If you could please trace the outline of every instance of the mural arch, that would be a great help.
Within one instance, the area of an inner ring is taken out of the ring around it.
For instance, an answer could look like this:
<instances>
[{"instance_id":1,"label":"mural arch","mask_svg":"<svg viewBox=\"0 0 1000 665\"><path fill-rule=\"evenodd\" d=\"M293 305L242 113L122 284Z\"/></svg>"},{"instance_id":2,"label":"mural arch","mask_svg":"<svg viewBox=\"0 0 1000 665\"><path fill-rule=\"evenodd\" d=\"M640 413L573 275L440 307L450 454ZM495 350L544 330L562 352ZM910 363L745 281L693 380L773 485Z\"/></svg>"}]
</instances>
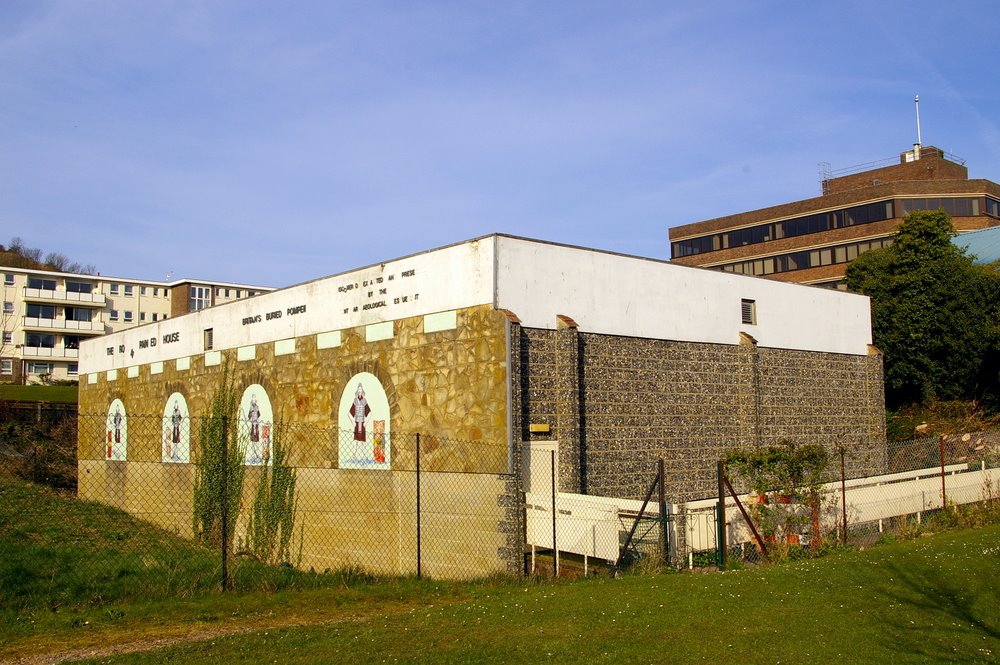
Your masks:
<instances>
[{"instance_id":1,"label":"mural arch","mask_svg":"<svg viewBox=\"0 0 1000 665\"><path fill-rule=\"evenodd\" d=\"M254 383L245 389L240 402L238 442L244 453L244 465L269 465L271 461L272 444L274 436L274 422L271 402L265 389L259 384Z\"/></svg>"},{"instance_id":2,"label":"mural arch","mask_svg":"<svg viewBox=\"0 0 1000 665\"><path fill-rule=\"evenodd\" d=\"M339 468L389 469L391 464L391 424L389 400L381 381L371 372L360 372L353 375L344 387L339 403L338 412L339 446L338 444Z\"/></svg>"},{"instance_id":3,"label":"mural arch","mask_svg":"<svg viewBox=\"0 0 1000 665\"><path fill-rule=\"evenodd\" d=\"M189 410L184 395L178 392L174 392L168 398L164 406L162 427L161 458L164 463L188 463L190 459L190 430L191 424Z\"/></svg>"},{"instance_id":4,"label":"mural arch","mask_svg":"<svg viewBox=\"0 0 1000 665\"><path fill-rule=\"evenodd\" d=\"M109 406L106 420L105 459L115 461L125 461L127 457L127 442L128 434L126 409L121 399L114 399Z\"/></svg>"}]
</instances>

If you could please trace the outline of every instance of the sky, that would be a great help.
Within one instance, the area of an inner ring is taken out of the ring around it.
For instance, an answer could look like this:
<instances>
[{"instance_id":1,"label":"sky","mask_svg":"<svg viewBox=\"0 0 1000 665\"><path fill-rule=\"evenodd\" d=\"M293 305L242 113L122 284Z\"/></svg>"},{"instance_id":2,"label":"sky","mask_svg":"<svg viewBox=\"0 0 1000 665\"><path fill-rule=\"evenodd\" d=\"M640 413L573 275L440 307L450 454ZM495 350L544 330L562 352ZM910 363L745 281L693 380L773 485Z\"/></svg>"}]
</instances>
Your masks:
<instances>
[{"instance_id":1,"label":"sky","mask_svg":"<svg viewBox=\"0 0 1000 665\"><path fill-rule=\"evenodd\" d=\"M155 280L189 278L282 287L496 232L662 259L669 258L669 227L820 195L820 162L837 169L897 156L917 141L913 96L919 94L922 141L966 159L970 177L1000 181L1000 57L997 50L1000 3L987 1L609 1L301 2L125 0L2 0L0 9L0 245L18 236L25 245L62 253L107 275Z\"/></svg>"}]
</instances>

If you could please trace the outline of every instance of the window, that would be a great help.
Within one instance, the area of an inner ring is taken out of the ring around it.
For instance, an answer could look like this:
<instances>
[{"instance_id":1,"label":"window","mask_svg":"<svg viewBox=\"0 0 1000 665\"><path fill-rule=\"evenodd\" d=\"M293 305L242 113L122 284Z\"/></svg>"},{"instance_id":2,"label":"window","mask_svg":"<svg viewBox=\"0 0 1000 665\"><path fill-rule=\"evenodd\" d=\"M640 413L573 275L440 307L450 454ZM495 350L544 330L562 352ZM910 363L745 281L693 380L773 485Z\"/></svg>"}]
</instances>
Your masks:
<instances>
[{"instance_id":1,"label":"window","mask_svg":"<svg viewBox=\"0 0 1000 665\"><path fill-rule=\"evenodd\" d=\"M228 288L227 287L224 291L225 297L228 298L230 297L230 289Z\"/></svg>"},{"instance_id":2,"label":"window","mask_svg":"<svg viewBox=\"0 0 1000 665\"><path fill-rule=\"evenodd\" d=\"M3 313L10 314L14 312L14 306L12 302L5 301L3 305Z\"/></svg>"},{"instance_id":3,"label":"window","mask_svg":"<svg viewBox=\"0 0 1000 665\"><path fill-rule=\"evenodd\" d=\"M12 342L13 333L10 331L4 331L2 335L2 343L7 344Z\"/></svg>"},{"instance_id":4,"label":"window","mask_svg":"<svg viewBox=\"0 0 1000 665\"><path fill-rule=\"evenodd\" d=\"M214 332L212 328L204 330L204 351L213 350L214 340Z\"/></svg>"},{"instance_id":5,"label":"window","mask_svg":"<svg viewBox=\"0 0 1000 665\"><path fill-rule=\"evenodd\" d=\"M111 309L109 313L109 317L111 321L117 321L119 317L118 312L118 310L112 309Z\"/></svg>"},{"instance_id":6,"label":"window","mask_svg":"<svg viewBox=\"0 0 1000 665\"><path fill-rule=\"evenodd\" d=\"M35 348L55 348L55 339L56 341L55 335L35 333L25 333L25 346Z\"/></svg>"},{"instance_id":7,"label":"window","mask_svg":"<svg viewBox=\"0 0 1000 665\"><path fill-rule=\"evenodd\" d=\"M52 320L56 318L56 310L55 306L49 305L29 304L27 306L27 317Z\"/></svg>"},{"instance_id":8,"label":"window","mask_svg":"<svg viewBox=\"0 0 1000 665\"><path fill-rule=\"evenodd\" d=\"M124 321L127 322L132 322L133 320L133 312L129 310L125 310L124 313Z\"/></svg>"},{"instance_id":9,"label":"window","mask_svg":"<svg viewBox=\"0 0 1000 665\"><path fill-rule=\"evenodd\" d=\"M32 361L27 363L27 372L30 374L51 374L53 366L51 362L40 362Z\"/></svg>"},{"instance_id":10,"label":"window","mask_svg":"<svg viewBox=\"0 0 1000 665\"><path fill-rule=\"evenodd\" d=\"M158 287L154 287L153 290L153 294L154 296L158 296L159 294L159 289Z\"/></svg>"},{"instance_id":11,"label":"window","mask_svg":"<svg viewBox=\"0 0 1000 665\"><path fill-rule=\"evenodd\" d=\"M995 217L1000 217L1000 201L989 197L986 197L986 214Z\"/></svg>"},{"instance_id":12,"label":"window","mask_svg":"<svg viewBox=\"0 0 1000 665\"><path fill-rule=\"evenodd\" d=\"M132 296L133 294L133 285L124 285L124 295L127 296Z\"/></svg>"},{"instance_id":13,"label":"window","mask_svg":"<svg viewBox=\"0 0 1000 665\"><path fill-rule=\"evenodd\" d=\"M216 297L220 297L222 294L222 289L220 288L216 288Z\"/></svg>"},{"instance_id":14,"label":"window","mask_svg":"<svg viewBox=\"0 0 1000 665\"><path fill-rule=\"evenodd\" d=\"M144 312L140 312L139 319L142 322L146 321L146 313Z\"/></svg>"},{"instance_id":15,"label":"window","mask_svg":"<svg viewBox=\"0 0 1000 665\"><path fill-rule=\"evenodd\" d=\"M4 276L4 284L7 285L13 285L15 282L15 278L13 274L7 273Z\"/></svg>"},{"instance_id":16,"label":"window","mask_svg":"<svg viewBox=\"0 0 1000 665\"><path fill-rule=\"evenodd\" d=\"M65 319L73 321L81 321L88 322L92 320L92 310L84 308L74 307L65 307Z\"/></svg>"},{"instance_id":17,"label":"window","mask_svg":"<svg viewBox=\"0 0 1000 665\"><path fill-rule=\"evenodd\" d=\"M152 321L156 322L158 319L158 313L155 313L155 311L152 315Z\"/></svg>"},{"instance_id":18,"label":"window","mask_svg":"<svg viewBox=\"0 0 1000 665\"><path fill-rule=\"evenodd\" d=\"M237 289L236 291L235 289L235 297L237 298L241 298L241 290Z\"/></svg>"},{"instance_id":19,"label":"window","mask_svg":"<svg viewBox=\"0 0 1000 665\"><path fill-rule=\"evenodd\" d=\"M78 363L69 363L68 368L68 373L70 376L74 376L78 375Z\"/></svg>"},{"instance_id":20,"label":"window","mask_svg":"<svg viewBox=\"0 0 1000 665\"><path fill-rule=\"evenodd\" d=\"M0 375L13 375L13 361L10 359L4 359L0 361Z\"/></svg>"},{"instance_id":21,"label":"window","mask_svg":"<svg viewBox=\"0 0 1000 665\"><path fill-rule=\"evenodd\" d=\"M255 296L255 291L250 290L247 294L249 298Z\"/></svg>"},{"instance_id":22,"label":"window","mask_svg":"<svg viewBox=\"0 0 1000 665\"><path fill-rule=\"evenodd\" d=\"M84 282L66 281L66 288L68 292L79 293L86 293L88 294L93 292L93 284Z\"/></svg>"},{"instance_id":23,"label":"window","mask_svg":"<svg viewBox=\"0 0 1000 665\"><path fill-rule=\"evenodd\" d=\"M144 296L147 295L147 287L145 286L141 286L140 289L140 295Z\"/></svg>"},{"instance_id":24,"label":"window","mask_svg":"<svg viewBox=\"0 0 1000 665\"><path fill-rule=\"evenodd\" d=\"M110 284L109 290L111 294L118 294L119 292L118 284Z\"/></svg>"},{"instance_id":25,"label":"window","mask_svg":"<svg viewBox=\"0 0 1000 665\"><path fill-rule=\"evenodd\" d=\"M743 299L741 301L741 308L742 322L743 324L754 325L756 324L755 300Z\"/></svg>"},{"instance_id":26,"label":"window","mask_svg":"<svg viewBox=\"0 0 1000 665\"><path fill-rule=\"evenodd\" d=\"M79 345L82 338L78 336L68 335L63 336L64 346L65 349L79 349Z\"/></svg>"},{"instance_id":27,"label":"window","mask_svg":"<svg viewBox=\"0 0 1000 665\"><path fill-rule=\"evenodd\" d=\"M35 277L29 277L28 282L28 288L43 290L56 290L56 281L52 279L46 279Z\"/></svg>"},{"instance_id":28,"label":"window","mask_svg":"<svg viewBox=\"0 0 1000 665\"><path fill-rule=\"evenodd\" d=\"M211 288L206 286L191 286L189 290L189 311L194 312L205 308L211 306Z\"/></svg>"}]
</instances>

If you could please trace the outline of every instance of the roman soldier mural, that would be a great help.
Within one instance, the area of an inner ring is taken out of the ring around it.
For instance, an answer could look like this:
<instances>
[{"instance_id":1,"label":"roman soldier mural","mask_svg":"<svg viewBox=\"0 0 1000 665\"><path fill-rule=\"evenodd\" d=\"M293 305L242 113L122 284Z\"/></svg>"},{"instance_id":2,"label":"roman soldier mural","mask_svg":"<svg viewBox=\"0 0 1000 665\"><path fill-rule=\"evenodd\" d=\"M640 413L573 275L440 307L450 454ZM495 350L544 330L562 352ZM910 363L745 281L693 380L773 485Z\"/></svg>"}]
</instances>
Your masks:
<instances>
[{"instance_id":1,"label":"roman soldier mural","mask_svg":"<svg viewBox=\"0 0 1000 665\"><path fill-rule=\"evenodd\" d=\"M105 460L125 461L127 450L127 416L124 404L120 399L114 399L109 407L106 423Z\"/></svg>"},{"instance_id":2,"label":"roman soldier mural","mask_svg":"<svg viewBox=\"0 0 1000 665\"><path fill-rule=\"evenodd\" d=\"M184 397L181 393L175 392L169 396L164 407L163 418L161 450L162 461L166 463L186 463L190 461L190 424L189 411Z\"/></svg>"},{"instance_id":3,"label":"roman soldier mural","mask_svg":"<svg viewBox=\"0 0 1000 665\"><path fill-rule=\"evenodd\" d=\"M244 391L239 408L240 427L239 432L239 441L244 451L244 463L248 465L265 465L270 464L271 458L273 435L273 413L270 400L264 388L258 384L253 384Z\"/></svg>"},{"instance_id":4,"label":"roman soldier mural","mask_svg":"<svg viewBox=\"0 0 1000 665\"><path fill-rule=\"evenodd\" d=\"M348 382L341 396L338 413L339 427L338 455L340 468L390 469L390 419L388 399L379 379L371 373L363 372L353 376Z\"/></svg>"}]
</instances>

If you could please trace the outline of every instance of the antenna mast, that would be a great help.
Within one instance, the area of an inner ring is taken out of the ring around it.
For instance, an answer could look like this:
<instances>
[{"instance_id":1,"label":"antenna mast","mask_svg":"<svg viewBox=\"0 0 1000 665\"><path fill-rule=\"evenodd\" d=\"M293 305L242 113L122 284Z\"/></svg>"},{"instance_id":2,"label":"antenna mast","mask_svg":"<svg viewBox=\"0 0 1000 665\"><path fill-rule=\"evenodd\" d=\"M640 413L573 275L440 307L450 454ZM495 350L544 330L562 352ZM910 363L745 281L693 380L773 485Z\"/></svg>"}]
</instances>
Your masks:
<instances>
[{"instance_id":1,"label":"antenna mast","mask_svg":"<svg viewBox=\"0 0 1000 665\"><path fill-rule=\"evenodd\" d=\"M915 95L915 99L914 100L915 104L916 116L917 140L917 146L921 146L922 144L919 108L919 95Z\"/></svg>"}]
</instances>

